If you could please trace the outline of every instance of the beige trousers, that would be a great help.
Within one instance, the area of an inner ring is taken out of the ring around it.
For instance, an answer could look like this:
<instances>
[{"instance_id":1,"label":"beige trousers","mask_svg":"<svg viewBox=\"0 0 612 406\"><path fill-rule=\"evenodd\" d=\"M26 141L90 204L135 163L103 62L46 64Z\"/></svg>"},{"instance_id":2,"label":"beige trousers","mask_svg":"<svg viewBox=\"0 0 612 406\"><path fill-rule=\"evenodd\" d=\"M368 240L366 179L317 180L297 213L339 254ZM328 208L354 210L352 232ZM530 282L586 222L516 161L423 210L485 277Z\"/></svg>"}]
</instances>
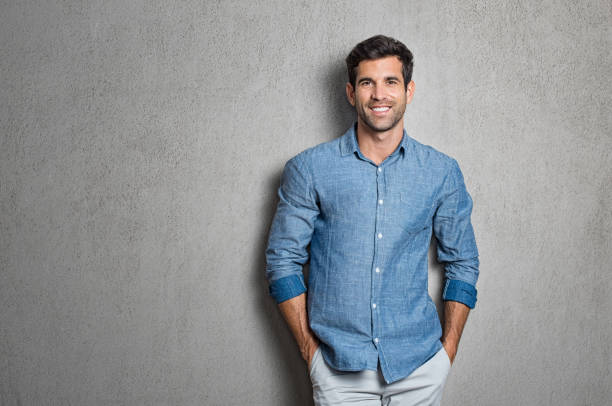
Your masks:
<instances>
[{"instance_id":1,"label":"beige trousers","mask_svg":"<svg viewBox=\"0 0 612 406\"><path fill-rule=\"evenodd\" d=\"M355 372L348 372L336 370L328 366L318 348L311 363L310 376L313 386L313 397L316 406L343 405L378 406L439 406L442 395L442 391L450 368L450 359L443 348L424 364L411 373L408 377L389 384L385 382L380 371L367 370Z\"/></svg>"}]
</instances>

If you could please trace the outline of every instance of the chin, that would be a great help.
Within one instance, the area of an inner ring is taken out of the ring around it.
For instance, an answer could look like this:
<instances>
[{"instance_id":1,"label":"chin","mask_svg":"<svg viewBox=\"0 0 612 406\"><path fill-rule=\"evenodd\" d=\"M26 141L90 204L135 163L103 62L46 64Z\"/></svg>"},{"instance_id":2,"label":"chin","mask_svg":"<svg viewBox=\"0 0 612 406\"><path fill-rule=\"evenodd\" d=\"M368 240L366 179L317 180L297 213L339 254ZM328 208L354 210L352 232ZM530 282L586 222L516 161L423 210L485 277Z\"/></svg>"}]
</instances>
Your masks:
<instances>
[{"instance_id":1,"label":"chin","mask_svg":"<svg viewBox=\"0 0 612 406\"><path fill-rule=\"evenodd\" d=\"M394 128L399 122L399 121L392 123L382 123L378 125L375 125L372 121L368 120L364 120L364 123L372 130L378 132L385 132L390 130Z\"/></svg>"}]
</instances>

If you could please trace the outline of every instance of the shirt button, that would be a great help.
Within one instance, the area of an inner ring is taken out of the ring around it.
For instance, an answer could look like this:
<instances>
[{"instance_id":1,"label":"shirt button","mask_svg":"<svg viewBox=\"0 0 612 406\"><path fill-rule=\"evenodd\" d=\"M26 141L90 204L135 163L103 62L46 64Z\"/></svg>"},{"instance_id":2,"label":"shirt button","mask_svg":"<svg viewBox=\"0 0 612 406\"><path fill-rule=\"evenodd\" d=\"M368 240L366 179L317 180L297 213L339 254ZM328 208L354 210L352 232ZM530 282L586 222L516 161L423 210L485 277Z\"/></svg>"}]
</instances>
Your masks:
<instances>
[{"instance_id":1,"label":"shirt button","mask_svg":"<svg viewBox=\"0 0 612 406\"><path fill-rule=\"evenodd\" d=\"M372 309L373 307L374 309L377 307L376 303L373 303L372 305Z\"/></svg>"},{"instance_id":2,"label":"shirt button","mask_svg":"<svg viewBox=\"0 0 612 406\"><path fill-rule=\"evenodd\" d=\"M382 172L382 168L380 167L378 167L378 172Z\"/></svg>"},{"instance_id":3,"label":"shirt button","mask_svg":"<svg viewBox=\"0 0 612 406\"><path fill-rule=\"evenodd\" d=\"M379 342L379 340L376 336L376 338L374 338L374 342L377 343Z\"/></svg>"},{"instance_id":4,"label":"shirt button","mask_svg":"<svg viewBox=\"0 0 612 406\"><path fill-rule=\"evenodd\" d=\"M382 238L382 233L378 233L377 238L380 239Z\"/></svg>"},{"instance_id":5,"label":"shirt button","mask_svg":"<svg viewBox=\"0 0 612 406\"><path fill-rule=\"evenodd\" d=\"M381 199L378 201L379 205L382 205L383 204L383 200Z\"/></svg>"},{"instance_id":6,"label":"shirt button","mask_svg":"<svg viewBox=\"0 0 612 406\"><path fill-rule=\"evenodd\" d=\"M380 268L377 267L375 270L376 273L380 273Z\"/></svg>"}]
</instances>

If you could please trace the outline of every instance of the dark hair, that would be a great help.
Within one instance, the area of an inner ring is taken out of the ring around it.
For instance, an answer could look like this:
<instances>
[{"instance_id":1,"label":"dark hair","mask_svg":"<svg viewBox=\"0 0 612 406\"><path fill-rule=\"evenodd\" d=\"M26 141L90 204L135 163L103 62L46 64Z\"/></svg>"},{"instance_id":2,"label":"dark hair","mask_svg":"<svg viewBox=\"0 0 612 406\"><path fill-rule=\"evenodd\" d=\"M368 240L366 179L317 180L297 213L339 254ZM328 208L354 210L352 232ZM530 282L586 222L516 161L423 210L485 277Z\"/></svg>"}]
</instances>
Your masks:
<instances>
[{"instance_id":1,"label":"dark hair","mask_svg":"<svg viewBox=\"0 0 612 406\"><path fill-rule=\"evenodd\" d=\"M402 71L404 82L406 89L411 79L413 67L413 56L410 50L401 42L390 37L379 35L367 39L356 45L349 54L346 59L349 81L354 88L356 85L357 67L362 60L370 60L382 58L388 56L397 56L402 64Z\"/></svg>"}]
</instances>

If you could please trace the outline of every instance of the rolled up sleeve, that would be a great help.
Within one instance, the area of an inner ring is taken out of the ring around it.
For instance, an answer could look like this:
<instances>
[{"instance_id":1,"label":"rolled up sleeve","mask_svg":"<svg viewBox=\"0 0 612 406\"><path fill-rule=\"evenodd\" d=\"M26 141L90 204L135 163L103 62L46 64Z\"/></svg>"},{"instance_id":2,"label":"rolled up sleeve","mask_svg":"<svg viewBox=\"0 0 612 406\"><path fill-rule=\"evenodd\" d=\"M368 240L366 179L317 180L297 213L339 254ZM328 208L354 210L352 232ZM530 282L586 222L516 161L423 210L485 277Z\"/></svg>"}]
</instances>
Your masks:
<instances>
[{"instance_id":1,"label":"rolled up sleeve","mask_svg":"<svg viewBox=\"0 0 612 406\"><path fill-rule=\"evenodd\" d=\"M476 284L479 273L479 264L478 253L473 228L470 220L473 204L472 200L466 189L461 171L457 162L453 160L449 173L446 178L442 189L433 221L433 229L438 243L437 250L438 261L444 264L445 272L445 281L442 299L460 302L471 308L475 307L477 296Z\"/></svg>"},{"instance_id":2,"label":"rolled up sleeve","mask_svg":"<svg viewBox=\"0 0 612 406\"><path fill-rule=\"evenodd\" d=\"M298 155L287 162L284 168L281 180L281 184L278 190L279 200L270 231L266 253L266 276L269 283L269 292L278 304L306 292L306 288L302 270L309 257L307 248L311 240L315 221L319 213L310 175L301 155Z\"/></svg>"}]
</instances>

